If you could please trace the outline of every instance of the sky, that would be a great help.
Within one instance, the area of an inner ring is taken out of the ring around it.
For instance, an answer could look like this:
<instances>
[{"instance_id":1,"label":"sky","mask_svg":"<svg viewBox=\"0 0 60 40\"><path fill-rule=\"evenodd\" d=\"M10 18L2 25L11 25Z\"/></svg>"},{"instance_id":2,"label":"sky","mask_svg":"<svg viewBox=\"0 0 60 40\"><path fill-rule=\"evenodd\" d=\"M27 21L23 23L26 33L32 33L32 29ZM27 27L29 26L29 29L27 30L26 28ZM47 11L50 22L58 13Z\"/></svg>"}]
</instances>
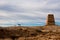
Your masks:
<instances>
[{"instance_id":1,"label":"sky","mask_svg":"<svg viewBox=\"0 0 60 40\"><path fill-rule=\"evenodd\" d=\"M45 25L46 21L46 18L49 13L54 14L55 18L56 24L60 25L60 0L0 0L0 26L11 26L15 25L20 24L23 26L38 26Z\"/></svg>"}]
</instances>

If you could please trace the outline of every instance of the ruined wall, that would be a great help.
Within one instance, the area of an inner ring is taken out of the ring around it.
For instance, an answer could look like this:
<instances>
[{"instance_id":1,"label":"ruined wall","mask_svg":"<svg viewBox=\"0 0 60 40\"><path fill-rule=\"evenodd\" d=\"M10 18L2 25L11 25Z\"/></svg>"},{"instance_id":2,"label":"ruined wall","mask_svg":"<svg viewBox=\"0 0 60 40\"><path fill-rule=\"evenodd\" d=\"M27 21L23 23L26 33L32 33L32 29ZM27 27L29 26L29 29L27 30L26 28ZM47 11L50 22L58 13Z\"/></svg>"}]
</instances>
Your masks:
<instances>
[{"instance_id":1,"label":"ruined wall","mask_svg":"<svg viewBox=\"0 0 60 40\"><path fill-rule=\"evenodd\" d=\"M55 25L55 21L54 16L53 14L48 14L46 22L46 25Z\"/></svg>"}]
</instances>

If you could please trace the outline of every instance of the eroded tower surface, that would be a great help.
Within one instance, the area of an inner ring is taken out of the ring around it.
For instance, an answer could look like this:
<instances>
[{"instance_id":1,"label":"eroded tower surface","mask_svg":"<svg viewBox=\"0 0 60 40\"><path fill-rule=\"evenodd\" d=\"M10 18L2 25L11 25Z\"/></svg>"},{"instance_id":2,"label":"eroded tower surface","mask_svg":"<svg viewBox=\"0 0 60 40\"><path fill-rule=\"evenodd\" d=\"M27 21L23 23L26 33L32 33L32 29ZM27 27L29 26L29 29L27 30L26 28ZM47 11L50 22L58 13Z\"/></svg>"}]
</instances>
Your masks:
<instances>
[{"instance_id":1,"label":"eroded tower surface","mask_svg":"<svg viewBox=\"0 0 60 40\"><path fill-rule=\"evenodd\" d=\"M46 25L55 25L55 21L54 16L53 14L48 14L47 19Z\"/></svg>"}]
</instances>

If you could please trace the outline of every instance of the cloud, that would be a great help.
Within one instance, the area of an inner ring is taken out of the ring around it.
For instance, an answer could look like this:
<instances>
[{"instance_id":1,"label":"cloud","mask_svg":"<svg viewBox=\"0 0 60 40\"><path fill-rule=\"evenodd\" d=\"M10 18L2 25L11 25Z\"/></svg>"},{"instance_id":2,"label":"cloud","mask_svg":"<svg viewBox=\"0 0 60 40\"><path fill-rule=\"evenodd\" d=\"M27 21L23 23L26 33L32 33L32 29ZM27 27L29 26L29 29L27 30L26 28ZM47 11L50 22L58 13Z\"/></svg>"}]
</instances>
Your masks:
<instances>
[{"instance_id":1,"label":"cloud","mask_svg":"<svg viewBox=\"0 0 60 40\"><path fill-rule=\"evenodd\" d=\"M21 23L22 25L26 24L24 25L30 25L28 24L33 25L37 25L35 24L39 25L43 25L44 24L48 13L53 13L55 15L56 21L59 21L60 20L59 16L60 18L60 0L0 0L0 24L6 24L4 23L8 24L6 23L10 24L14 24L15 23L16 24Z\"/></svg>"},{"instance_id":2,"label":"cloud","mask_svg":"<svg viewBox=\"0 0 60 40\"><path fill-rule=\"evenodd\" d=\"M8 3L7 2L6 0L5 0L0 0L0 6L2 6Z\"/></svg>"}]
</instances>

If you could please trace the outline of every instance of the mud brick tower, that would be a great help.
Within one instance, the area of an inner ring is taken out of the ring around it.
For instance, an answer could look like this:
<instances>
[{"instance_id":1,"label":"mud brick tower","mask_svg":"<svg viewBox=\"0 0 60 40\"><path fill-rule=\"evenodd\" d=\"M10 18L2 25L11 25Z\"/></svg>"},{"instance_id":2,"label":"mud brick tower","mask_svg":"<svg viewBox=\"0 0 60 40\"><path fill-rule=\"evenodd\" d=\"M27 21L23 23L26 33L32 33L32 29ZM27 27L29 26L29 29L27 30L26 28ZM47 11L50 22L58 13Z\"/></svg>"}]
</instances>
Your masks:
<instances>
[{"instance_id":1,"label":"mud brick tower","mask_svg":"<svg viewBox=\"0 0 60 40\"><path fill-rule=\"evenodd\" d=\"M55 21L54 16L53 14L48 14L46 25L55 25Z\"/></svg>"}]
</instances>

